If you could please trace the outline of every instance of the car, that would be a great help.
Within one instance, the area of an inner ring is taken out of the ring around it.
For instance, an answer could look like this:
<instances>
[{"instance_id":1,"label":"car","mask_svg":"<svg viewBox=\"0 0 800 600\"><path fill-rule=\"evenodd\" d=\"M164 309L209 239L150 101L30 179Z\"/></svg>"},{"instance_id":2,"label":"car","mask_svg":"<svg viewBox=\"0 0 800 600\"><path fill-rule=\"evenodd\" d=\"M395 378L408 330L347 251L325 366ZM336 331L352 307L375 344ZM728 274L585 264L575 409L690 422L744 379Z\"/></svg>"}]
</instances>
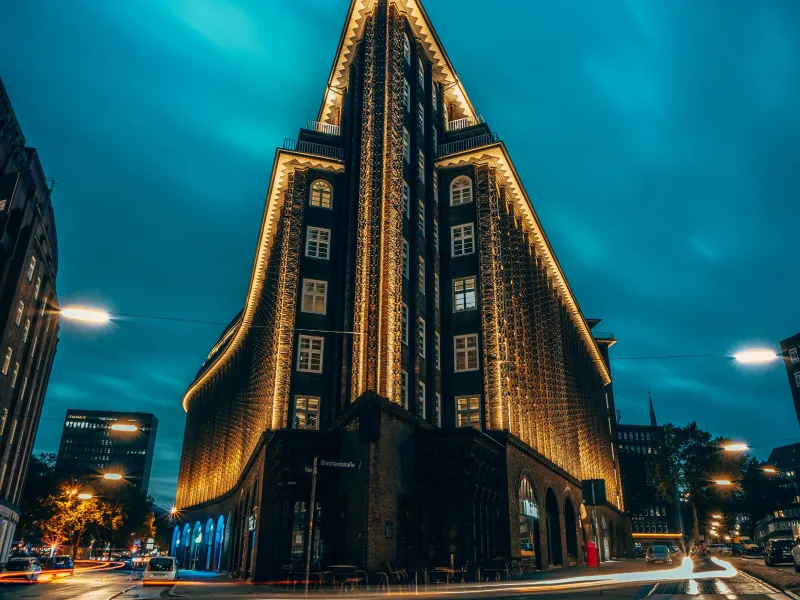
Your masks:
<instances>
[{"instance_id":1,"label":"car","mask_svg":"<svg viewBox=\"0 0 800 600\"><path fill-rule=\"evenodd\" d=\"M680 547L673 545L667 546L667 547L672 557L676 559L680 559L683 552Z\"/></svg>"},{"instance_id":2,"label":"car","mask_svg":"<svg viewBox=\"0 0 800 600\"><path fill-rule=\"evenodd\" d=\"M143 585L173 582L179 580L179 570L177 560L173 557L152 557L148 563L143 574Z\"/></svg>"},{"instance_id":3,"label":"car","mask_svg":"<svg viewBox=\"0 0 800 600\"><path fill-rule=\"evenodd\" d=\"M670 564L673 562L673 558L667 546L663 545L655 545L647 548L645 558L646 562L646 566L650 566L652 564Z\"/></svg>"},{"instance_id":4,"label":"car","mask_svg":"<svg viewBox=\"0 0 800 600\"><path fill-rule=\"evenodd\" d=\"M34 557L19 557L12 558L6 563L2 578L3 581L25 581L32 583L37 580L42 571L42 567L38 559Z\"/></svg>"},{"instance_id":5,"label":"car","mask_svg":"<svg viewBox=\"0 0 800 600\"><path fill-rule=\"evenodd\" d=\"M710 544L708 547L708 551L712 553L722 553L725 551L724 550L728 549L727 545L720 543L716 543L714 544Z\"/></svg>"},{"instance_id":6,"label":"car","mask_svg":"<svg viewBox=\"0 0 800 600\"><path fill-rule=\"evenodd\" d=\"M745 536L735 536L731 543L732 554L739 554L743 555L750 554L757 554L760 550L757 544L756 544L749 538Z\"/></svg>"},{"instance_id":7,"label":"car","mask_svg":"<svg viewBox=\"0 0 800 600\"><path fill-rule=\"evenodd\" d=\"M793 562L792 551L795 545L794 539L786 538L776 538L767 540L763 550L764 562L766 566L771 566L776 564Z\"/></svg>"},{"instance_id":8,"label":"car","mask_svg":"<svg viewBox=\"0 0 800 600\"><path fill-rule=\"evenodd\" d=\"M69 555L57 555L44 560L44 569L47 571L54 571L53 575L56 577L62 577L72 575L74 575L74 563L72 559Z\"/></svg>"}]
</instances>

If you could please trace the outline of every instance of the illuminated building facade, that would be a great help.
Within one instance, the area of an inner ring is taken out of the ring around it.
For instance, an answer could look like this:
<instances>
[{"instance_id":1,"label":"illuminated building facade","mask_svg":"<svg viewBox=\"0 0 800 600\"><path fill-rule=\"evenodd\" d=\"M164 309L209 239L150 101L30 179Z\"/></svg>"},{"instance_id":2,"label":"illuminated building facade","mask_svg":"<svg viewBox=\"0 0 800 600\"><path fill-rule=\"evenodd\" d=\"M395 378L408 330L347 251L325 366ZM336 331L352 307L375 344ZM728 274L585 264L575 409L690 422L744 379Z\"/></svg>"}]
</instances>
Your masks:
<instances>
[{"instance_id":1,"label":"illuminated building facade","mask_svg":"<svg viewBox=\"0 0 800 600\"><path fill-rule=\"evenodd\" d=\"M653 544L668 544L681 545L683 536L682 517L678 497L666 498L659 494L650 474L649 467L653 462L664 458L665 447L663 436L663 427L657 424L653 403L650 398L650 425L639 425L618 423L616 429L617 443L625 507L631 514L634 547L639 551Z\"/></svg>"},{"instance_id":2,"label":"illuminated building facade","mask_svg":"<svg viewBox=\"0 0 800 600\"><path fill-rule=\"evenodd\" d=\"M539 568L582 561L581 546L594 532L581 498L581 479L605 479L609 503L598 508L595 528L608 540L608 556L624 555L629 539L613 439L614 419L606 345L598 344L579 308L503 143L473 108L425 12L416 0L353 0L317 119L276 152L249 290L243 310L224 331L182 400L187 416L177 498L182 520L173 532L173 550L184 566L229 570L239 577L260 580L283 576L282 565L301 570L310 537L314 565L344 562L374 569L386 564L480 564L506 554ZM310 507L311 465L315 456L325 460L318 472L313 537L306 532ZM342 460L353 468L329 465Z\"/></svg>"},{"instance_id":3,"label":"illuminated building facade","mask_svg":"<svg viewBox=\"0 0 800 600\"><path fill-rule=\"evenodd\" d=\"M57 239L51 199L51 189L45 176L36 149L28 148L3 83L0 79L0 557L6 557L20 518L19 502L24 488L29 459L36 434L58 340L59 323L56 278L58 267Z\"/></svg>"},{"instance_id":4,"label":"illuminated building facade","mask_svg":"<svg viewBox=\"0 0 800 600\"><path fill-rule=\"evenodd\" d=\"M101 491L106 495L134 488L147 492L158 425L158 419L151 413L126 412L68 409L66 415L56 463L56 472L61 476L69 477L92 491ZM105 474L120 475L120 479L106 479Z\"/></svg>"},{"instance_id":5,"label":"illuminated building facade","mask_svg":"<svg viewBox=\"0 0 800 600\"><path fill-rule=\"evenodd\" d=\"M800 333L799 333L780 342L781 354L786 368L794 404L798 418L800 424Z\"/></svg>"}]
</instances>

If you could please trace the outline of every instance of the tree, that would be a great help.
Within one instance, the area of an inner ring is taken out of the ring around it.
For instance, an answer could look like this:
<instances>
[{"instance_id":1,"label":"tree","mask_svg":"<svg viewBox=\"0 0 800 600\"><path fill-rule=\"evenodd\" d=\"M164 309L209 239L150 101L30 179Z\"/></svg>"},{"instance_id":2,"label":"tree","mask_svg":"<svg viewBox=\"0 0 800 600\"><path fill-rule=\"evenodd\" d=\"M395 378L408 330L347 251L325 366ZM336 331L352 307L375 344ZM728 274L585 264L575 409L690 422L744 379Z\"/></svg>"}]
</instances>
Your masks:
<instances>
[{"instance_id":1,"label":"tree","mask_svg":"<svg viewBox=\"0 0 800 600\"><path fill-rule=\"evenodd\" d=\"M72 554L74 558L85 534L91 529L103 529L115 531L122 525L123 517L122 507L118 504L94 497L90 499L82 500L78 498L77 490L68 484L61 485L59 491L44 498L43 505L49 516L38 524L43 535L48 536L54 541L68 540L72 547Z\"/></svg>"},{"instance_id":2,"label":"tree","mask_svg":"<svg viewBox=\"0 0 800 600\"><path fill-rule=\"evenodd\" d=\"M38 529L38 523L49 516L42 502L57 486L58 479L55 472L56 453L41 453L37 455L31 455L29 462L26 482L20 502L22 510L22 532L30 532Z\"/></svg>"},{"instance_id":3,"label":"tree","mask_svg":"<svg viewBox=\"0 0 800 600\"><path fill-rule=\"evenodd\" d=\"M742 465L741 485L731 502L732 512L742 521L749 521L748 528L751 536L756 523L782 505L793 502L796 492L791 484L787 485L786 481L774 475L767 475L764 471L765 464L755 458L747 458Z\"/></svg>"}]
</instances>

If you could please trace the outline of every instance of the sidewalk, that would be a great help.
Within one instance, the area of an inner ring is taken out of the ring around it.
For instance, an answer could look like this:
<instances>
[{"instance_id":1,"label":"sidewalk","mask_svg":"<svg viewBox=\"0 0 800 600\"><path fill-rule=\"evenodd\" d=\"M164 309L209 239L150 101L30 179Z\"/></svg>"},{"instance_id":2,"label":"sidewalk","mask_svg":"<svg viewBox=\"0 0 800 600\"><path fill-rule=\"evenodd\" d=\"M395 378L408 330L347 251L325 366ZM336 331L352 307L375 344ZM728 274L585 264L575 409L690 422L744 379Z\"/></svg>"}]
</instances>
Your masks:
<instances>
[{"instance_id":1,"label":"sidewalk","mask_svg":"<svg viewBox=\"0 0 800 600\"><path fill-rule=\"evenodd\" d=\"M793 593L796 597L800 595L800 573L796 573L791 563L777 565L770 567L766 566L761 558L744 558L736 557L734 558L726 557L734 567L763 581L783 591L787 591Z\"/></svg>"}]
</instances>

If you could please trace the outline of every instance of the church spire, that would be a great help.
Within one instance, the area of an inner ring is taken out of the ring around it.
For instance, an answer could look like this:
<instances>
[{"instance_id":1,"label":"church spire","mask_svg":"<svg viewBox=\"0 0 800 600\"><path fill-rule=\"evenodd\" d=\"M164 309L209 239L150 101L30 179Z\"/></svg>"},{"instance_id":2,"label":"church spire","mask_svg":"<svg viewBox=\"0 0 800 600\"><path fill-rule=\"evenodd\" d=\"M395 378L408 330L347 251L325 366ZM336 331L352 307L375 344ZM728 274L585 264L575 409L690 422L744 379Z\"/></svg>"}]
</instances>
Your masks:
<instances>
[{"instance_id":1,"label":"church spire","mask_svg":"<svg viewBox=\"0 0 800 600\"><path fill-rule=\"evenodd\" d=\"M649 402L650 418L650 424L653 428L657 426L657 422L653 404L652 398L649 387L648 389Z\"/></svg>"}]
</instances>

